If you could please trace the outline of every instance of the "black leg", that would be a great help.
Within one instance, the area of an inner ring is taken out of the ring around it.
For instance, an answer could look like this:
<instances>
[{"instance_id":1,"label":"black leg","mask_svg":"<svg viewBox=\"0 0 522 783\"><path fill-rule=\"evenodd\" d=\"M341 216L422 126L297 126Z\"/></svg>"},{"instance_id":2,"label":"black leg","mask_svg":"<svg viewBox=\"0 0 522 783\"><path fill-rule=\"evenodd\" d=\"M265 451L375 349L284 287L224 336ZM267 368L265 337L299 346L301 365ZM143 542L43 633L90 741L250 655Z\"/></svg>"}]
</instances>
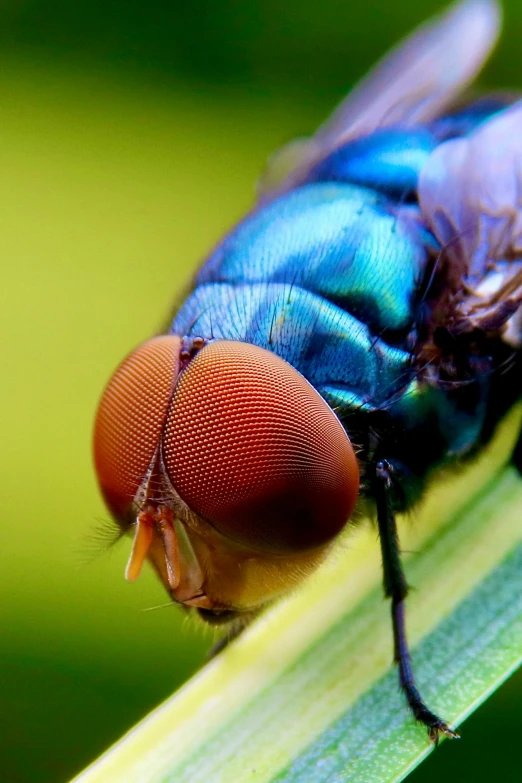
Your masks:
<instances>
[{"instance_id":1,"label":"black leg","mask_svg":"<svg viewBox=\"0 0 522 783\"><path fill-rule=\"evenodd\" d=\"M226 647L240 635L246 626L234 622L227 630L226 634L219 639L211 648L207 654L206 659L211 660L224 650Z\"/></svg>"},{"instance_id":2,"label":"black leg","mask_svg":"<svg viewBox=\"0 0 522 783\"><path fill-rule=\"evenodd\" d=\"M211 648L207 655L207 660L211 660L215 657L242 633L242 632L259 613L259 611L251 612L247 614L239 614L232 611L215 614L207 610L198 609L198 612L204 621L211 625L218 626L225 626L226 632Z\"/></svg>"},{"instance_id":3,"label":"black leg","mask_svg":"<svg viewBox=\"0 0 522 783\"><path fill-rule=\"evenodd\" d=\"M522 476L522 432L521 432L516 446L513 455L512 460L513 458L513 463Z\"/></svg>"},{"instance_id":4,"label":"black leg","mask_svg":"<svg viewBox=\"0 0 522 783\"><path fill-rule=\"evenodd\" d=\"M448 724L427 708L415 684L406 634L405 617L405 603L408 587L402 566L400 548L391 492L393 480L393 466L383 459L376 467L376 495L378 524L382 555L384 589L386 597L391 599L391 609L394 640L394 659L398 666L400 685L415 719L426 726L430 740L436 744L441 734L454 738L459 736Z\"/></svg>"}]
</instances>

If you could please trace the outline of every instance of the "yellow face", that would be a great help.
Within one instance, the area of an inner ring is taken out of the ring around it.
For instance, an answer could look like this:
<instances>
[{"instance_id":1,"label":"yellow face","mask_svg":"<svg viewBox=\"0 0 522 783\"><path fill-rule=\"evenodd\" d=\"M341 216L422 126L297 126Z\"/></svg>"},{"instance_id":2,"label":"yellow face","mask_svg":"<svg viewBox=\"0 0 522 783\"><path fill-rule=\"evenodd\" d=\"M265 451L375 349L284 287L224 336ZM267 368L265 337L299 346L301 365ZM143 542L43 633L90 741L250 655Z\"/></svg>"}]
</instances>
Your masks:
<instances>
[{"instance_id":1,"label":"yellow face","mask_svg":"<svg viewBox=\"0 0 522 783\"><path fill-rule=\"evenodd\" d=\"M136 579L147 556L151 560L173 600L185 605L215 611L252 611L296 584L321 562L331 543L347 522L357 499L360 475L351 442L335 414L305 378L279 357L253 345L232 341L197 342L190 354L179 336L166 335L152 339L134 351L115 372L100 401L94 432L94 456L100 486L108 507L122 528L135 531L127 578Z\"/></svg>"},{"instance_id":2,"label":"yellow face","mask_svg":"<svg viewBox=\"0 0 522 783\"><path fill-rule=\"evenodd\" d=\"M282 556L270 555L253 551L232 542L213 529L209 524L201 523L201 532L196 532L190 527L185 527L184 533L190 544L194 559L185 557L181 566L182 579L179 587L173 589L170 584L163 542L160 535L156 534L149 550L148 556L173 600L188 606L221 611L249 612L263 605L294 587L318 565L328 551L328 547L317 548L313 551ZM197 575L194 584L201 584L201 590L188 597L187 574Z\"/></svg>"}]
</instances>

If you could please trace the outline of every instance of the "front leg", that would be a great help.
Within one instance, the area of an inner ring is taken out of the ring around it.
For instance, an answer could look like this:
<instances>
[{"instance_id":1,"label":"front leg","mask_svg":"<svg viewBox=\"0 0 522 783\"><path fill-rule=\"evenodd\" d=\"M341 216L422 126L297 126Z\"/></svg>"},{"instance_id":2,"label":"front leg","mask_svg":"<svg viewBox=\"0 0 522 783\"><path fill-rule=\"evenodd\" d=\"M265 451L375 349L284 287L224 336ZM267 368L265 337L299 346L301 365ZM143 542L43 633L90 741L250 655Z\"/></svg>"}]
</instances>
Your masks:
<instances>
[{"instance_id":1,"label":"front leg","mask_svg":"<svg viewBox=\"0 0 522 783\"><path fill-rule=\"evenodd\" d=\"M394 659L398 666L400 685L415 719L426 726L430 740L437 744L441 734L454 738L459 736L447 723L428 709L416 687L406 633L405 618L405 601L408 591L408 587L402 566L397 527L392 502L393 467L387 460L381 460L376 467L376 493L377 515L383 567L383 579L385 595L391 599L391 607L394 642Z\"/></svg>"},{"instance_id":2,"label":"front leg","mask_svg":"<svg viewBox=\"0 0 522 783\"><path fill-rule=\"evenodd\" d=\"M515 467L518 471L522 477L522 431L519 435L518 440L513 453L512 457L512 461Z\"/></svg>"},{"instance_id":3,"label":"front leg","mask_svg":"<svg viewBox=\"0 0 522 783\"><path fill-rule=\"evenodd\" d=\"M261 610L255 610L244 614L232 611L215 612L211 610L202 609L198 609L198 614L206 623L215 627L218 626L225 628L225 633L211 648L207 655L207 660L211 660L215 657L240 635L243 631L259 614Z\"/></svg>"}]
</instances>

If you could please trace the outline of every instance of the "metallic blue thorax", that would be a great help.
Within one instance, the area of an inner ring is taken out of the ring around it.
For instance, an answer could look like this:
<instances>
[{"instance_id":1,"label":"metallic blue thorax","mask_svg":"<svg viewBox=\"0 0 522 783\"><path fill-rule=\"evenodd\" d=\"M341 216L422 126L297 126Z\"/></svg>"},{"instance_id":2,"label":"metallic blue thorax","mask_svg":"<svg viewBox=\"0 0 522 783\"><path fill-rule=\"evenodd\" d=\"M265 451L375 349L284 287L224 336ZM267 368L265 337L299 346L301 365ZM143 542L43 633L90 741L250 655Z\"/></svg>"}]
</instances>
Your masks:
<instances>
[{"instance_id":1,"label":"metallic blue thorax","mask_svg":"<svg viewBox=\"0 0 522 783\"><path fill-rule=\"evenodd\" d=\"M426 414L438 416L450 451L466 450L482 424L480 414L465 415L453 410L442 392L418 384L413 349L430 250L436 249L436 242L423 225L416 202L416 187L420 169L438 143L438 128L411 130L389 129L346 144L313 169L304 185L253 211L224 238L200 270L193 291L175 317L171 330L180 335L241 340L274 351L300 371L344 418L358 411L388 410L412 428ZM444 136L469 130L482 116L446 118Z\"/></svg>"}]
</instances>

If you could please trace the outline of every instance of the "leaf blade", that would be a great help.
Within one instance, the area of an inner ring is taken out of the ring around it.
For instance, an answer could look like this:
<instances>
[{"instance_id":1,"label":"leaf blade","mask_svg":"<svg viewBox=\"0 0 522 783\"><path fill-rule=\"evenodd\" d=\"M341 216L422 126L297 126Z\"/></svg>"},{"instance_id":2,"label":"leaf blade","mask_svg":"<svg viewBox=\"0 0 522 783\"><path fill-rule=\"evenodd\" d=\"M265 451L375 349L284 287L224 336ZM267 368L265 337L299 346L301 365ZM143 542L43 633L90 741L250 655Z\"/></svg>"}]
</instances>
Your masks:
<instances>
[{"instance_id":1,"label":"leaf blade","mask_svg":"<svg viewBox=\"0 0 522 783\"><path fill-rule=\"evenodd\" d=\"M378 585L378 556L374 533L367 529L348 541L349 548L294 597L275 608L264 619L76 780L86 783L149 781L203 782L296 781L306 768L306 780L381 781L400 780L431 751L423 730L412 721L397 691L396 674L390 667L391 649L388 610ZM425 515L427 522L404 529L411 546L423 548L407 557L408 578L417 587L409 600L409 629L414 648L419 683L431 706L450 720L459 721L520 662L522 643L522 606L518 581L518 601L503 601L501 590L484 604L482 589L492 577L512 587L517 584L510 558L522 556L522 482L512 469L501 468L519 426L519 417L507 421L502 435L474 468L471 498L462 491L462 482L470 483L469 475L457 478L454 489L446 482ZM498 665L469 681L468 686L448 687L451 659L439 659L437 672L426 667L434 653L421 655L424 644L449 653L458 634L446 632L444 622L455 623L467 601L474 601L465 626L470 629L483 627L481 657ZM511 642L502 629L488 641L487 631L496 615L507 618ZM314 765L330 776L309 777ZM458 519L451 519L454 507L458 508ZM477 487L486 488L480 497L476 496ZM359 725L368 731L362 736Z\"/></svg>"}]
</instances>

